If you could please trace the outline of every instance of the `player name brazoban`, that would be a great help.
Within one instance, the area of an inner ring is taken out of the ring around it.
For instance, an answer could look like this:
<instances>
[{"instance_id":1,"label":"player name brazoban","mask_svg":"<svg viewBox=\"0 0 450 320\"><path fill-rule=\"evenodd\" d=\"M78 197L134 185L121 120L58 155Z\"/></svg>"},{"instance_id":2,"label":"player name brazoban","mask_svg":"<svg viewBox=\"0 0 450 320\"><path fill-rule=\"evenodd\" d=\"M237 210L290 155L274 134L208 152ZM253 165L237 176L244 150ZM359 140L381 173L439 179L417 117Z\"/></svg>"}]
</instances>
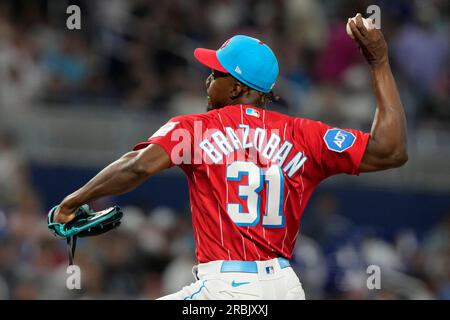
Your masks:
<instances>
[{"instance_id":1,"label":"player name brazoban","mask_svg":"<svg viewBox=\"0 0 450 320\"><path fill-rule=\"evenodd\" d=\"M299 150L285 166L284 163L292 153L293 143L287 140L283 141L277 133L272 132L269 138L266 140L267 133L265 129L258 127L253 131L253 139L250 139L250 128L248 125L240 124L239 127L242 134L238 134L230 127L225 127L226 135L221 131L217 130L209 136L215 142L215 146L207 137L200 142L199 146L213 163L217 164L222 163L223 159L233 152L252 148L257 151L259 155L267 161L278 164L290 178L300 169L308 158ZM240 135L243 139L238 139Z\"/></svg>"}]
</instances>

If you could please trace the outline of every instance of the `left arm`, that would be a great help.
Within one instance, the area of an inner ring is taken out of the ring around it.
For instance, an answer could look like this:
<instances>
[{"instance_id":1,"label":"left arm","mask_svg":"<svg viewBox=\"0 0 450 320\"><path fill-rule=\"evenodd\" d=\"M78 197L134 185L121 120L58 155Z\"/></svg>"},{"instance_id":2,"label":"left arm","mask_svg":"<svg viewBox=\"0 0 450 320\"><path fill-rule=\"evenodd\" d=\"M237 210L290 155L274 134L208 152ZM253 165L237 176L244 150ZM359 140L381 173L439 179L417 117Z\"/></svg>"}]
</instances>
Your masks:
<instances>
[{"instance_id":1,"label":"left arm","mask_svg":"<svg viewBox=\"0 0 450 320\"><path fill-rule=\"evenodd\" d=\"M162 147L156 144L152 144L144 149L137 151L132 151L127 153L117 160L109 165L100 172L84 186L66 197L61 203L56 211L55 222L65 223L71 220L75 217L75 212L81 205L100 198L106 196L123 194L134 189L152 175L164 170L170 166L170 158Z\"/></svg>"}]
</instances>

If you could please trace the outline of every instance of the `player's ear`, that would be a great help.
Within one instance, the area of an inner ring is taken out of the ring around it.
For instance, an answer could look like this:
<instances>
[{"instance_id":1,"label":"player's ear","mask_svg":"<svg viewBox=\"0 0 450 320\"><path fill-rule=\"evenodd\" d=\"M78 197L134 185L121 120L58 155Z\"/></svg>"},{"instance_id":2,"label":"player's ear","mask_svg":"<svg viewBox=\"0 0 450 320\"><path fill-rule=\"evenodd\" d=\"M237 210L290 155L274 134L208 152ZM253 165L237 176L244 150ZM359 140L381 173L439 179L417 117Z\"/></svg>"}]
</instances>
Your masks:
<instances>
[{"instance_id":1,"label":"player's ear","mask_svg":"<svg viewBox=\"0 0 450 320\"><path fill-rule=\"evenodd\" d=\"M230 97L233 101L234 100L242 96L245 91L245 86L244 85L237 81L235 81L231 88Z\"/></svg>"}]
</instances>

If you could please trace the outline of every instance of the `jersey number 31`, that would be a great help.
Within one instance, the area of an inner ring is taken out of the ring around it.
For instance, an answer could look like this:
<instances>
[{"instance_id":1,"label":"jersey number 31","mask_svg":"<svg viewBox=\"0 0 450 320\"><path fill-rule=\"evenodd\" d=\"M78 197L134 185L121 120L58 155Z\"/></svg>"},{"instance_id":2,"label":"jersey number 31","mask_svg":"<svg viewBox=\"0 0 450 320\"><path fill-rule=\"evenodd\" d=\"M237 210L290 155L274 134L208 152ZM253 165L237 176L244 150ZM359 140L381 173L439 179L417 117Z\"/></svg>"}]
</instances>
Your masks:
<instances>
[{"instance_id":1,"label":"jersey number 31","mask_svg":"<svg viewBox=\"0 0 450 320\"><path fill-rule=\"evenodd\" d=\"M242 175L248 175L248 185L239 185L238 194L240 198L246 200L247 204L248 212L243 212L241 203L227 203L227 211L233 222L239 226L254 226L260 221L260 204L261 198L260 193L266 185L267 187L266 196L267 194L265 215L262 218L262 225L267 228L280 228L284 227L284 218L282 210L284 178L283 174L279 166L273 165L264 171L255 164L251 162L235 161L227 167L227 180L232 181L242 181Z\"/></svg>"}]
</instances>

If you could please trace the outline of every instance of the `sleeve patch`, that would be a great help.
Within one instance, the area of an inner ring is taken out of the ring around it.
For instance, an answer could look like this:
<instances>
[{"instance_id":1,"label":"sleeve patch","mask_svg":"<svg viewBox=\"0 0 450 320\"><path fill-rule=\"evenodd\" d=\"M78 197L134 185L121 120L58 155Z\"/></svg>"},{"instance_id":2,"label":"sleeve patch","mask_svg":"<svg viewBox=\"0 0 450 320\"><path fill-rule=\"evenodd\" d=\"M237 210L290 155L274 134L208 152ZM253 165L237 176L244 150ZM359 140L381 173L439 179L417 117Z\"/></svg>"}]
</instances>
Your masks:
<instances>
[{"instance_id":1,"label":"sleeve patch","mask_svg":"<svg viewBox=\"0 0 450 320\"><path fill-rule=\"evenodd\" d=\"M166 136L169 132L175 128L175 126L180 122L169 122L164 125L152 135L149 139L157 137L161 137Z\"/></svg>"},{"instance_id":2,"label":"sleeve patch","mask_svg":"<svg viewBox=\"0 0 450 320\"><path fill-rule=\"evenodd\" d=\"M353 146L356 139L355 135L353 133L339 129L328 129L323 138L328 149L337 152L341 153Z\"/></svg>"}]
</instances>

